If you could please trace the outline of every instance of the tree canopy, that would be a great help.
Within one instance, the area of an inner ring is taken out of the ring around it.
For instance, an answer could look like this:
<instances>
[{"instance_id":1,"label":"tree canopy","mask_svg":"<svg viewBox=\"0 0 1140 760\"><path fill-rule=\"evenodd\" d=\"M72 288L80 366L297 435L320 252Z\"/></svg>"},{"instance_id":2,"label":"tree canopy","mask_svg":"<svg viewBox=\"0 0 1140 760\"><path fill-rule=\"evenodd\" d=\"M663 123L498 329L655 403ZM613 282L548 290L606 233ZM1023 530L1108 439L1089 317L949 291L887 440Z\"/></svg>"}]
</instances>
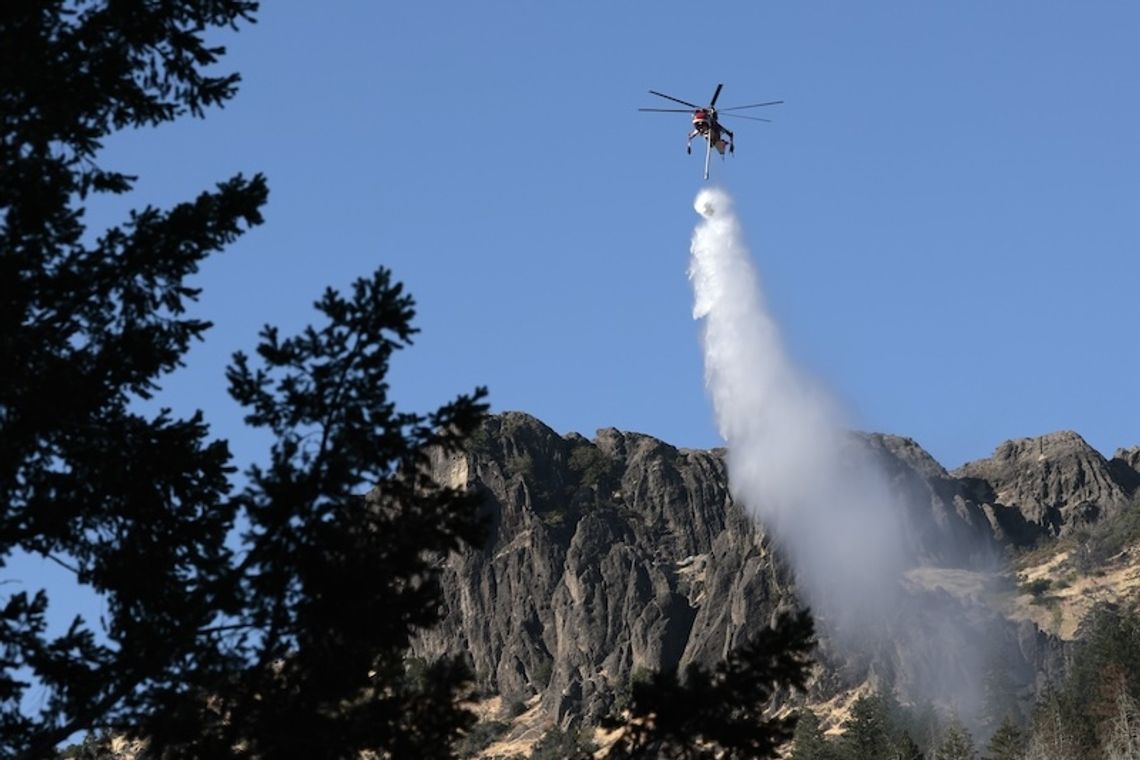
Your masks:
<instances>
[{"instance_id":1,"label":"tree canopy","mask_svg":"<svg viewBox=\"0 0 1140 760\"><path fill-rule=\"evenodd\" d=\"M142 414L138 400L160 397L162 377L177 368L192 342L203 338L210 323L189 313L199 293L189 281L201 263L259 223L269 193L264 177L237 175L170 209L142 208L108 230L88 231L83 206L92 193L128 193L136 177L99 165L101 142L115 131L200 116L235 96L239 75L216 72L225 50L206 41L214 30L251 23L258 3L241 0L144 1L14 0L0 7L0 228L0 356L4 356L0 400L0 559L24 552L51 559L103 599L106 612L99 624L77 618L63 634L49 633L45 590L8 594L0 618L0 750L7 756L42 757L74 733L99 729L141 736L166 756L344 756L366 747L401 756L450 756L450 739L472 719L456 702L466 676L458 662L436 662L413 680L405 677L402 656L412 632L436 619L438 581L433 557L480 537L474 506L467 496L430 478L429 452L455 450L485 412L481 388L425 415L397 411L384 380L392 354L412 341L413 303L385 269L357 282L348 297L328 290L317 304L323 322L289 338L266 326L254 360L239 353L228 371L231 394L247 408L247 423L270 430L275 440L268 466L249 470L238 492L226 443L211 438L204 415Z\"/></svg>"}]
</instances>

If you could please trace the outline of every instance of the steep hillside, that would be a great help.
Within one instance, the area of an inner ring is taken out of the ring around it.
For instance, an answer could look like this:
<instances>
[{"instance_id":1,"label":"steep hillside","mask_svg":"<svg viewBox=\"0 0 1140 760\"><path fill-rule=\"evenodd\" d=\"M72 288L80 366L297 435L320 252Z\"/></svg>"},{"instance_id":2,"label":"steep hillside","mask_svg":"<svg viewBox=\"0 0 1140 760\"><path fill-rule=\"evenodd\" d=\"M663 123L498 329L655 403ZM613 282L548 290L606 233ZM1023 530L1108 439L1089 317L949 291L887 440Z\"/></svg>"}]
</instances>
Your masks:
<instances>
[{"instance_id":1,"label":"steep hillside","mask_svg":"<svg viewBox=\"0 0 1140 760\"><path fill-rule=\"evenodd\" d=\"M487 545L447 559L444 624L420 638L415 653L426 658L460 651L470 659L483 691L498 696L487 719L501 721L508 744L493 745L494 752L523 751L545 726L593 725L600 716L621 707L632 681L648 670L713 664L784 609L801 604L792 573L776 542L730 497L722 452L678 449L648 436L605 428L591 441L577 434L559 435L531 416L509 412L490 419L465 456L436 462L439 476L480 492L488 522ZM821 620L820 670L808 697L812 703L843 706L855 689L887 685L913 701L941 699L956 709L981 709L981 674L998 668L1025 701L1061 666L1060 641L1080 619L1080 608L1074 603L1063 625L1050 625L1045 606L1029 603L1001 559L1008 551L1054 535L1073 536L1104 519L1127 514L1139 477L1135 448L1106 461L1073 433L1063 433L1004 444L990 458L949 473L912 440L884 435L859 435L856 442L870 451L905 507L900 516L912 568L900 582L898 600L875 631L863 631L841 644L826 634L838 621ZM1035 578L1035 565L1018 565L1022 585Z\"/></svg>"}]
</instances>

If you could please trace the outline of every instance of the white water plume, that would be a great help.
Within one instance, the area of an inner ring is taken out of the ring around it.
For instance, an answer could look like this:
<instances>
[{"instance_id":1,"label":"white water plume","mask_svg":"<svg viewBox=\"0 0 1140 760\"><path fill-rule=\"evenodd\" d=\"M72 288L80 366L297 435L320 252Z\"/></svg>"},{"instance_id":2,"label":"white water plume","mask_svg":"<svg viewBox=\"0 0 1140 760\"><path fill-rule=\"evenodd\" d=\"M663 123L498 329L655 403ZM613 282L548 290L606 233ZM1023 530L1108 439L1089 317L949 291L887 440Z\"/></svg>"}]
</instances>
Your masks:
<instances>
[{"instance_id":1,"label":"white water plume","mask_svg":"<svg viewBox=\"0 0 1140 760\"><path fill-rule=\"evenodd\" d=\"M720 190L704 190L696 197L695 208L704 218L693 233L690 273L695 295L694 317L703 320L706 380L721 435L727 443L729 480L734 499L750 510L787 550L797 574L798 586L834 634L863 636L864 624L889 613L904 560L898 518L883 477L842 427L837 409L824 392L794 365L783 348L779 332L764 303L757 274L750 259L729 196Z\"/></svg>"},{"instance_id":2,"label":"white water plume","mask_svg":"<svg viewBox=\"0 0 1140 760\"><path fill-rule=\"evenodd\" d=\"M920 526L931 521L931 492L910 491L888 478L868 439L848 432L838 409L825 392L794 364L784 349L777 325L764 304L761 286L727 193L704 189L694 203L702 217L692 238L690 273L695 295L694 318L702 320L706 381L720 431L726 443L729 484L734 499L749 510L791 561L801 599L810 605L826 644L849 664L879 687L895 688L910 700L930 700L964 717L983 717L982 681L988 662L1016 657L995 618L968 608L945 592L918 594L906 571L937 543L936 551L976 548L953 537L953 529L937 537Z\"/></svg>"}]
</instances>

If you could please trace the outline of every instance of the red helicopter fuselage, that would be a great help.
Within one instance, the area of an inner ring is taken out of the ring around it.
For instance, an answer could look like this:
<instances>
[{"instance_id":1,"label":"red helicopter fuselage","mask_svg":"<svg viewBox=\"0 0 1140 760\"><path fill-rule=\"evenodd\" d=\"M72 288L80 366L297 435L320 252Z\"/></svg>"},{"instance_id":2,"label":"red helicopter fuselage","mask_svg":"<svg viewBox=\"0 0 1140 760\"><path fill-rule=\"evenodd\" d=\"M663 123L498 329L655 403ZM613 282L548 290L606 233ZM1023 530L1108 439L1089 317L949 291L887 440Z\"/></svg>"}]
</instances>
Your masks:
<instances>
[{"instance_id":1,"label":"red helicopter fuselage","mask_svg":"<svg viewBox=\"0 0 1140 760\"><path fill-rule=\"evenodd\" d=\"M723 155L727 147L731 152L732 146L730 141L723 139L724 130L717 120L715 108L699 108L694 111L692 118L693 131L690 135L690 140L694 137L699 136L709 140L711 146Z\"/></svg>"},{"instance_id":2,"label":"red helicopter fuselage","mask_svg":"<svg viewBox=\"0 0 1140 760\"><path fill-rule=\"evenodd\" d=\"M692 130L688 136L686 151L692 153L692 140L698 136L706 141L705 180L709 175L709 157L714 148L720 155L735 152L735 137L732 131L724 127L719 120L716 104L723 85L718 84L708 105L702 106L652 89L649 93L687 108L663 108L649 107L637 109L642 111L691 113ZM724 111L736 111L780 104L784 101L770 101L720 109ZM769 121L763 118L743 115L738 113L730 113L726 116L763 121Z\"/></svg>"}]
</instances>

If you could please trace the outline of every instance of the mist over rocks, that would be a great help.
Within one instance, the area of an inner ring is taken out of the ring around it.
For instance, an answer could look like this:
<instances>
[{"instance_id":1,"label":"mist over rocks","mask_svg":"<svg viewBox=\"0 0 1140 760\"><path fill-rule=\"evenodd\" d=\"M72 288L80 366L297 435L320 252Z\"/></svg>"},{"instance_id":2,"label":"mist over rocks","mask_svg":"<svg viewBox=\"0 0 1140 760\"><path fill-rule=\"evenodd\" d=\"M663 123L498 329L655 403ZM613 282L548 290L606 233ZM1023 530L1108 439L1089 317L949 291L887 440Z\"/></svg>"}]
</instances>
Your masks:
<instances>
[{"instance_id":1,"label":"mist over rocks","mask_svg":"<svg viewBox=\"0 0 1140 760\"><path fill-rule=\"evenodd\" d=\"M425 657L459 653L469 658L482 689L501 695L505 704L537 704L550 721L566 726L580 720L588 724L622 704L632 680L647 670L683 667L693 661L710 667L772 620L779 610L801 605L804 599L782 546L729 493L724 450L679 449L647 435L603 428L592 441L576 433L561 435L530 415L513 412L491 416L465 455L436 462L438 476L463 481L481 495L490 530L486 546L449 556L444 579L445 620L417 640L415 654ZM841 646L823 636L820 649L821 670L812 688L811 700L819 702L866 683L896 689L902 699L922 700L949 681L961 687L996 660L1031 702L1034 690L1062 667L1060 643L1023 620L1009 621L985 604L991 577L978 572L1010 543L983 504L971 498L979 486L977 477L948 472L913 440L880 434L851 434L849 440L881 464L888 486L909 509L900 515L914 568L904 578L899 613L859 647ZM1083 501L1094 495L1081 487L1058 492ZM1073 505L1062 501L1058 508L1067 515ZM969 472L986 469L976 461Z\"/></svg>"},{"instance_id":2,"label":"mist over rocks","mask_svg":"<svg viewBox=\"0 0 1140 760\"><path fill-rule=\"evenodd\" d=\"M908 564L968 564L991 567L1002 553L1000 541L983 506L975 501L967 487L954 477L912 439L884 434L854 434L872 454L875 467L886 477L897 504L904 508L896 515L903 525L903 539L909 548Z\"/></svg>"}]
</instances>

